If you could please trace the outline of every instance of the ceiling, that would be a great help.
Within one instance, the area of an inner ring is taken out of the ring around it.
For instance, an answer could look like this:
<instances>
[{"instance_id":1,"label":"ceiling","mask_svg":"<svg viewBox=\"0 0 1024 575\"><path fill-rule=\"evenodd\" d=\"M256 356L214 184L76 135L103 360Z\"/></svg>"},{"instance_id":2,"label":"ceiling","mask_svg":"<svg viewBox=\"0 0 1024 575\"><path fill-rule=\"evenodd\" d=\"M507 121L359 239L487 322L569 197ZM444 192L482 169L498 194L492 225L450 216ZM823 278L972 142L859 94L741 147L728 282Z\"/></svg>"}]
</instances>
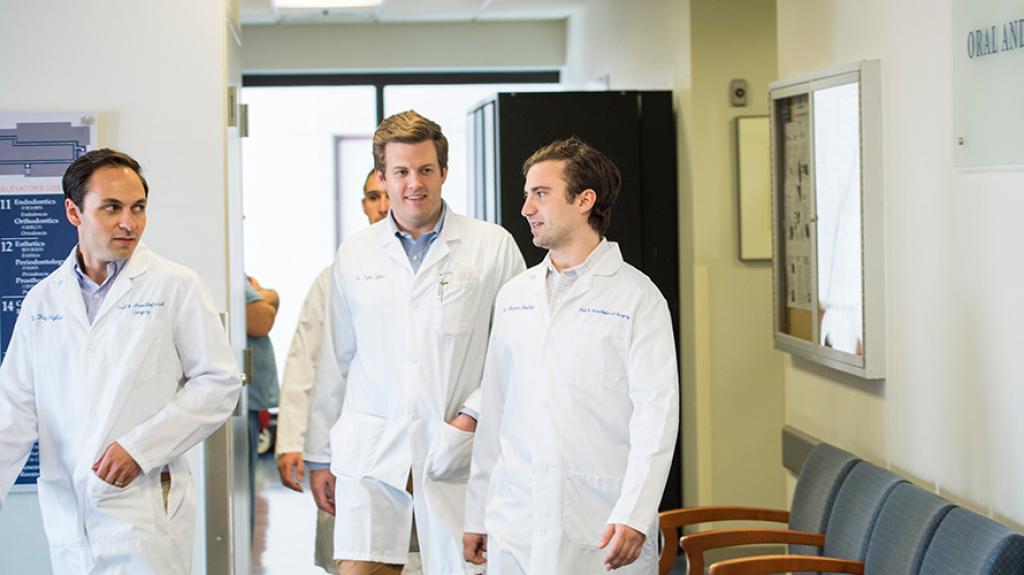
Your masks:
<instances>
[{"instance_id":1,"label":"ceiling","mask_svg":"<svg viewBox=\"0 0 1024 575\"><path fill-rule=\"evenodd\" d=\"M381 5L371 8L335 10L308 9L304 10L286 9L277 9L271 0L240 0L241 18L242 24L307 23L416 22L454 22L520 20L549 20L566 18L585 4L587 0L383 0Z\"/></svg>"}]
</instances>

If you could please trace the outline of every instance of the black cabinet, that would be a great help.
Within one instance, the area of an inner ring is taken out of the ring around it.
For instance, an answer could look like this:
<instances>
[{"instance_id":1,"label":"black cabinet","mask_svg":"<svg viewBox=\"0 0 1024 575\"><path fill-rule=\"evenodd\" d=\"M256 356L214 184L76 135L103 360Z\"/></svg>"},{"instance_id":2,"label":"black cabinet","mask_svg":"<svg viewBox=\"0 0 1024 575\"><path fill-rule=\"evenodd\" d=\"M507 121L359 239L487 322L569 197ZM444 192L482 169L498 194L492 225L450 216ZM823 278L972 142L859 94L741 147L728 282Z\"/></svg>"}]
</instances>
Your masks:
<instances>
[{"instance_id":1,"label":"black cabinet","mask_svg":"<svg viewBox=\"0 0 1024 575\"><path fill-rule=\"evenodd\" d=\"M470 112L471 206L476 217L500 224L513 235L529 266L539 263L546 253L533 245L529 228L521 214L524 182L522 163L537 149L555 140L575 135L602 151L619 167L622 175L622 189L613 210L608 239L619 243L624 259L648 275L668 300L677 339L679 332L679 247L677 199L675 122L670 91L618 91L606 92L500 93L481 103ZM661 508L681 507L681 456L678 448Z\"/></svg>"}]
</instances>

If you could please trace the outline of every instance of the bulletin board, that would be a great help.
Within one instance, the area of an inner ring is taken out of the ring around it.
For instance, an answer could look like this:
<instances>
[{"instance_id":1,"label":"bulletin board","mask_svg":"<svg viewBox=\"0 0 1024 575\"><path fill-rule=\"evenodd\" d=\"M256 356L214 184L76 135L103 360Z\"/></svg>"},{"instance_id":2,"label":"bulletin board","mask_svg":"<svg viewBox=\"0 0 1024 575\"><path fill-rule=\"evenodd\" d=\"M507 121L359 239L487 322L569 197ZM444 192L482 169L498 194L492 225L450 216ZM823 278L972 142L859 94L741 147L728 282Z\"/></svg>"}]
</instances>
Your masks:
<instances>
[{"instance_id":1,"label":"bulletin board","mask_svg":"<svg viewBox=\"0 0 1024 575\"><path fill-rule=\"evenodd\" d=\"M870 379L885 378L884 305L884 230L882 209L880 63L868 61L770 85L772 108L772 226L775 347L829 367Z\"/></svg>"},{"instance_id":2,"label":"bulletin board","mask_svg":"<svg viewBox=\"0 0 1024 575\"><path fill-rule=\"evenodd\" d=\"M96 113L0 113L0 351L5 356L24 297L33 286L52 272L64 261L77 241L76 229L66 220L61 179L71 162L96 146ZM39 453L36 445L14 486L14 490L34 490L39 473Z\"/></svg>"}]
</instances>

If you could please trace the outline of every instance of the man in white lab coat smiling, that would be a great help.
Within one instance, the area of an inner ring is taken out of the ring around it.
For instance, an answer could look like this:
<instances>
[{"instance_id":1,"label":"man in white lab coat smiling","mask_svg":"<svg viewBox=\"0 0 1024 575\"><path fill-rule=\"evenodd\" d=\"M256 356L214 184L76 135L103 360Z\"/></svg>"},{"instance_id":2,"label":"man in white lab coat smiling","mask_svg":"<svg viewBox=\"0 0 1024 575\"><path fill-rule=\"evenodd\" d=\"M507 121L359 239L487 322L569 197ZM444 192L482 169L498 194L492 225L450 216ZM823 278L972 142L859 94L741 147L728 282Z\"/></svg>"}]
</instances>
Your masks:
<instances>
[{"instance_id":1,"label":"man in white lab coat smiling","mask_svg":"<svg viewBox=\"0 0 1024 575\"><path fill-rule=\"evenodd\" d=\"M40 445L39 501L55 574L156 575L183 575L190 572L196 505L185 452L223 424L238 402L241 386L228 341L205 285L194 272L157 256L140 243L145 226L148 188L137 162L125 154L106 149L86 153L69 167L63 178L67 219L78 229L78 244L60 267L33 287L25 297L0 374L0 502L7 495L37 439Z\"/></svg>"},{"instance_id":2,"label":"man in white lab coat smiling","mask_svg":"<svg viewBox=\"0 0 1024 575\"><path fill-rule=\"evenodd\" d=\"M319 508L336 515L334 548L341 575L402 573L412 542L413 516L424 575L463 575L466 571L461 542L466 482L479 407L479 388L494 298L503 284L526 267L512 237L503 228L455 213L441 200L441 189L447 175L447 141L438 125L410 110L385 119L375 132L373 149L377 178L387 187L391 209L388 217L343 242L334 261L329 323L339 375L331 381L316 376L304 455L311 472L311 486Z\"/></svg>"},{"instance_id":3,"label":"man in white lab coat smiling","mask_svg":"<svg viewBox=\"0 0 1024 575\"><path fill-rule=\"evenodd\" d=\"M557 141L535 152L524 164L525 192L522 214L529 223L535 245L550 250L543 262L511 280L498 295L482 386L482 402L467 497L464 551L467 562L487 563L489 575L534 574L591 574L618 568L623 573L657 574L657 516L677 437L679 410L675 344L666 300L646 276L623 261L618 245L604 238L621 181L617 167L606 156L577 138Z\"/></svg>"}]
</instances>

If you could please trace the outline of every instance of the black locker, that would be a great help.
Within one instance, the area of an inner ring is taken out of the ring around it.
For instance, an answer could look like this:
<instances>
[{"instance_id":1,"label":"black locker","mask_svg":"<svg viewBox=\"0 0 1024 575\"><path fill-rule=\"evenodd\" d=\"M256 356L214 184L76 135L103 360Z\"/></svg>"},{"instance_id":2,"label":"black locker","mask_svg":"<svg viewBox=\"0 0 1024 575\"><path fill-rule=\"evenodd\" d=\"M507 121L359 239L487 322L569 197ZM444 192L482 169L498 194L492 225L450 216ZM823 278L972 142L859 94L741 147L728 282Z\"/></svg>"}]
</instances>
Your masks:
<instances>
[{"instance_id":1,"label":"black locker","mask_svg":"<svg viewBox=\"0 0 1024 575\"><path fill-rule=\"evenodd\" d=\"M675 122L670 91L617 91L609 92L499 93L481 103L470 112L470 144L474 216L503 225L513 236L530 267L543 260L544 251L534 246L529 228L521 214L524 182L521 166L533 151L557 139L576 135L601 151L619 166L622 176L622 188L613 210L608 239L619 243L624 259L652 278L669 303L677 342L679 337L679 262ZM678 444L661 509L682 507L681 448Z\"/></svg>"}]
</instances>

